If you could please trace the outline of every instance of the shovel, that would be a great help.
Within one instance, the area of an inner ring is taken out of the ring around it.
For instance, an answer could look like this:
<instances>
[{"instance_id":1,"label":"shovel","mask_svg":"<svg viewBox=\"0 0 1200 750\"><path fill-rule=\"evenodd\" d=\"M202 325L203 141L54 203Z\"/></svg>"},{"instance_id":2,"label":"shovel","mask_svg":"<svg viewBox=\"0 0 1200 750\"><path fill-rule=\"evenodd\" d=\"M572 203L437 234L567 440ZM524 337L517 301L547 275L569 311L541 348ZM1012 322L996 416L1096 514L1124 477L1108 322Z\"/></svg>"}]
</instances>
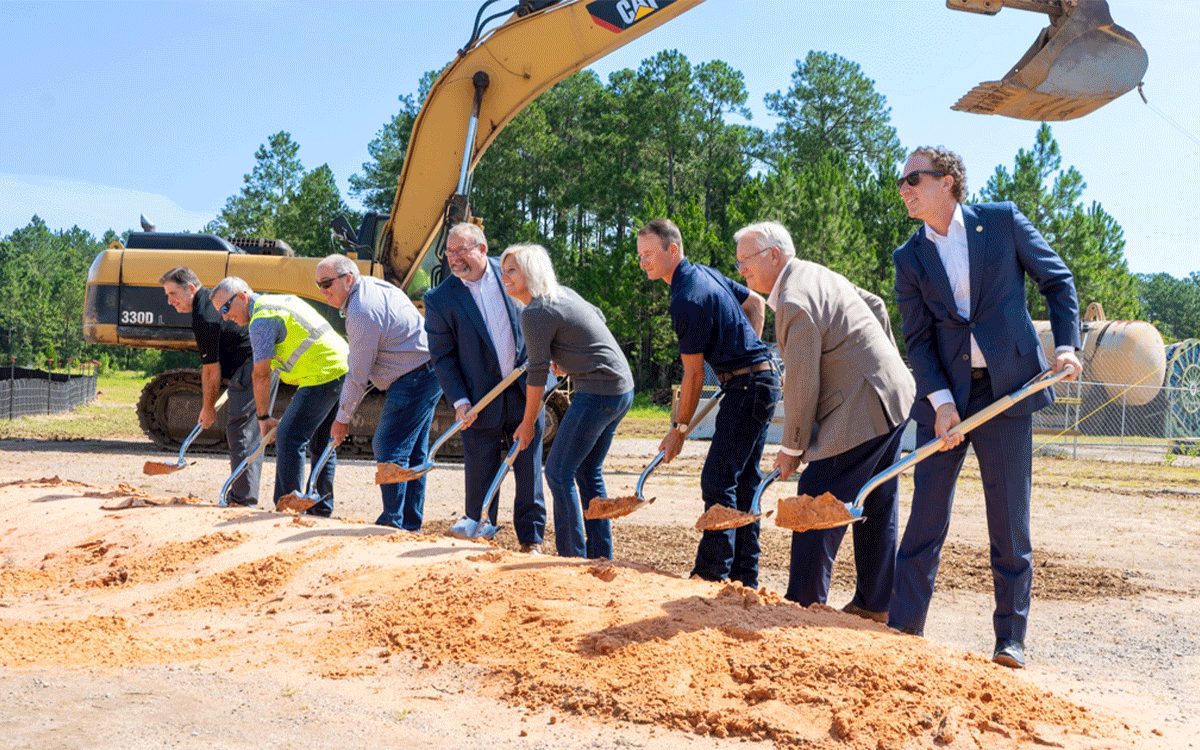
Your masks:
<instances>
[{"instance_id":1,"label":"shovel","mask_svg":"<svg viewBox=\"0 0 1200 750\"><path fill-rule=\"evenodd\" d=\"M321 501L321 496L315 486L318 478L326 463L335 454L336 444L331 438L311 472L309 477L308 490L305 494L289 493L281 497L275 508L277 512L293 511L297 513L303 513L316 504Z\"/></svg>"},{"instance_id":2,"label":"shovel","mask_svg":"<svg viewBox=\"0 0 1200 750\"><path fill-rule=\"evenodd\" d=\"M719 504L715 504L705 511L698 519L695 524L696 529L702 531L734 529L754 523L766 517L771 517L773 510L762 514L760 499L764 490L779 477L781 472L778 468L773 468L757 486L749 511L742 511Z\"/></svg>"},{"instance_id":3,"label":"shovel","mask_svg":"<svg viewBox=\"0 0 1200 750\"><path fill-rule=\"evenodd\" d=\"M508 451L501 466L488 489L481 507L480 520L477 521L466 516L459 519L446 533L451 537L468 540L478 538L493 539L500 527L492 524L488 520L490 507L498 494L503 480L512 467L519 452L519 443L515 441ZM544 408L552 393L564 382L566 378L560 378L553 387L547 389L541 400L540 412Z\"/></svg>"},{"instance_id":4,"label":"shovel","mask_svg":"<svg viewBox=\"0 0 1200 750\"><path fill-rule=\"evenodd\" d=\"M185 456L186 451L203 430L201 424L197 423L184 441L179 451L177 462L171 463L156 461L148 461L144 463L143 472L147 475L162 475L176 472L188 466ZM227 391L218 398L213 409L219 410L227 400Z\"/></svg>"},{"instance_id":5,"label":"shovel","mask_svg":"<svg viewBox=\"0 0 1200 750\"><path fill-rule=\"evenodd\" d=\"M646 498L642 492L647 478L665 459L665 451L660 451L642 472L636 484L634 495L611 498L599 497L593 498L584 514L584 518L588 520L613 519L626 516L654 502L655 498ZM686 427L684 433L684 438L712 411L723 396L723 392L718 392L714 397L708 400L706 404L695 412L691 421Z\"/></svg>"},{"instance_id":6,"label":"shovel","mask_svg":"<svg viewBox=\"0 0 1200 750\"><path fill-rule=\"evenodd\" d=\"M273 428L262 437L256 450L246 457L235 469L223 485L219 496L218 505L222 507L228 507L227 496L233 482L245 471L249 465L260 458L265 452L266 447L274 440L276 428Z\"/></svg>"},{"instance_id":7,"label":"shovel","mask_svg":"<svg viewBox=\"0 0 1200 750\"><path fill-rule=\"evenodd\" d=\"M852 503L843 503L828 492L814 498L809 495L780 499L776 521L777 526L797 532L829 529L849 525L863 519L863 504L867 496L883 483L898 476L913 466L940 451L943 445L943 438L935 438L872 478L861 489ZM1059 382L1072 373L1074 368L1068 367L1057 373L1047 370L1032 379L1016 391L999 399L949 430L948 435L965 434L1003 412L1022 400Z\"/></svg>"},{"instance_id":8,"label":"shovel","mask_svg":"<svg viewBox=\"0 0 1200 750\"><path fill-rule=\"evenodd\" d=\"M379 463L376 470L375 481L376 485L406 482L421 478L435 468L435 456L438 450L452 437L462 429L465 420L460 419L455 421L447 431L439 437L431 447L427 460L423 464L413 467L403 467L393 463ZM500 395L525 372L527 364L522 364L516 368L481 399L469 409L466 416L475 416Z\"/></svg>"}]
</instances>

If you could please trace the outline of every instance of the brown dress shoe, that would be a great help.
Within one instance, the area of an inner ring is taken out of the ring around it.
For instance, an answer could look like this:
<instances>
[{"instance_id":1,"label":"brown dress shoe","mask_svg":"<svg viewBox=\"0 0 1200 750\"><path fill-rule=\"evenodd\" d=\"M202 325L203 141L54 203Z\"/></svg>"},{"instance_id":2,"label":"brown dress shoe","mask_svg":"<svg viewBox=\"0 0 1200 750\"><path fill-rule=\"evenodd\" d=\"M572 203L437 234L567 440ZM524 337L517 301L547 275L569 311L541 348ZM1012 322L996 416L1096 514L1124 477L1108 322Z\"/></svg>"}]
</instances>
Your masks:
<instances>
[{"instance_id":1,"label":"brown dress shoe","mask_svg":"<svg viewBox=\"0 0 1200 750\"><path fill-rule=\"evenodd\" d=\"M857 605L852 601L842 608L843 612L861 617L875 622L887 624L888 616L888 611L876 611L868 610Z\"/></svg>"},{"instance_id":2,"label":"brown dress shoe","mask_svg":"<svg viewBox=\"0 0 1200 750\"><path fill-rule=\"evenodd\" d=\"M523 543L520 547L520 552L533 555L539 555L543 554L541 544L529 543Z\"/></svg>"}]
</instances>

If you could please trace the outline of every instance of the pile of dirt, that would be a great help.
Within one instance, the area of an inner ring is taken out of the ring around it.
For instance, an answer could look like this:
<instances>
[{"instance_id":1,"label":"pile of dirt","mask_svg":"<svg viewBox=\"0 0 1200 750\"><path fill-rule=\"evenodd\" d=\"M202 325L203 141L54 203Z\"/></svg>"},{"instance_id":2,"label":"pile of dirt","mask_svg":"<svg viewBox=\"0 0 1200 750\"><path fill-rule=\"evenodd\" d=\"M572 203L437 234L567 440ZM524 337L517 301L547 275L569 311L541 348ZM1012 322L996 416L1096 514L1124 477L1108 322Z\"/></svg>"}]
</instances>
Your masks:
<instances>
[{"instance_id":1,"label":"pile of dirt","mask_svg":"<svg viewBox=\"0 0 1200 750\"><path fill-rule=\"evenodd\" d=\"M216 653L215 647L199 638L184 639L152 636L138 633L123 616L93 616L78 620L49 618L36 621L27 621L0 619L0 665L53 664L84 667L104 666L117 667L148 663L167 663L211 656Z\"/></svg>"},{"instance_id":2,"label":"pile of dirt","mask_svg":"<svg viewBox=\"0 0 1200 750\"><path fill-rule=\"evenodd\" d=\"M988 747L998 742L1043 744L1103 731L1106 724L1086 709L1031 686L977 656L954 654L823 607L801 608L765 591L680 580L628 565L593 566L550 561L540 566L514 560L512 564L467 565L429 572L411 584L353 608L348 627L335 630L318 651L334 659L376 652L385 660L394 651L414 652L431 668L447 662L470 662L486 667L507 698L531 708L553 708L579 714L650 724L706 735L770 740L782 746L892 747L939 744Z\"/></svg>"},{"instance_id":3,"label":"pile of dirt","mask_svg":"<svg viewBox=\"0 0 1200 750\"><path fill-rule=\"evenodd\" d=\"M221 531L203 536L197 539L183 542L169 542L154 547L152 551L141 555L115 555L110 562L109 570L97 577L87 581L85 585L96 587L115 587L154 583L177 575L185 569L224 551L238 546L250 538L246 533Z\"/></svg>"},{"instance_id":4,"label":"pile of dirt","mask_svg":"<svg viewBox=\"0 0 1200 750\"><path fill-rule=\"evenodd\" d=\"M322 551L300 551L280 553L241 564L229 570L203 578L194 584L177 590L161 599L158 604L166 610L187 610L210 607L223 608L235 608L244 607L270 599L286 586L308 562L319 556L334 553L334 548L327 548Z\"/></svg>"}]
</instances>

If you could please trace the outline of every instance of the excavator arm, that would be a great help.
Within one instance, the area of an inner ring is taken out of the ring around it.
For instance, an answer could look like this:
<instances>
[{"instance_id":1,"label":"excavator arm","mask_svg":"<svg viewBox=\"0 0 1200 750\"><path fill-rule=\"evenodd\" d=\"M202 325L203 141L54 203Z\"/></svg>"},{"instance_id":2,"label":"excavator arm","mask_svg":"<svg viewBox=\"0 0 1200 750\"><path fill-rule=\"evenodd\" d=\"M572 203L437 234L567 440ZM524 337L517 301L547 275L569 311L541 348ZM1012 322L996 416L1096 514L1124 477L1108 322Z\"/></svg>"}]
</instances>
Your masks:
<instances>
[{"instance_id":1,"label":"excavator arm","mask_svg":"<svg viewBox=\"0 0 1200 750\"><path fill-rule=\"evenodd\" d=\"M386 275L407 289L428 250L445 224L470 218L466 197L472 171L499 133L521 111L558 82L600 58L699 5L704 0L522 0L505 23L481 35L478 24L467 45L438 77L415 121L381 250ZM462 164L457 174L446 167L451 164Z\"/></svg>"}]
</instances>

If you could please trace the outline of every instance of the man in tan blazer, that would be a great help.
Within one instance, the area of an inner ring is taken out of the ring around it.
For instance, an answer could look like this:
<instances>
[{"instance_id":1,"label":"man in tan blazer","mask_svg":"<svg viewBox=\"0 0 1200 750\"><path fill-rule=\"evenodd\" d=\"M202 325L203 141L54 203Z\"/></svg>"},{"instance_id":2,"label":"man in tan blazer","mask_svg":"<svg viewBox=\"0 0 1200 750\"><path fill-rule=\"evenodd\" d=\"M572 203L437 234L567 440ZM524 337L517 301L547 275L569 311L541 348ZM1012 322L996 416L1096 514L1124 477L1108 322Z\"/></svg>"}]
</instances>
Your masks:
<instances>
[{"instance_id":1,"label":"man in tan blazer","mask_svg":"<svg viewBox=\"0 0 1200 750\"><path fill-rule=\"evenodd\" d=\"M775 331L785 370L783 389L785 420L782 444L774 465L787 480L802 462L807 464L799 478L799 493L816 496L829 491L843 501L851 501L871 477L898 461L902 429L915 397L915 384L896 347L884 301L822 265L797 259L790 233L778 222L763 222L746 226L735 234L738 267L750 289L769 294L768 304L775 312ZM857 580L856 593L844 611L886 622L894 575L898 520L898 482L892 479L872 492L864 502L864 521L853 526ZM826 602L834 558L846 530L842 528L793 534L787 598L803 605Z\"/></svg>"}]
</instances>

